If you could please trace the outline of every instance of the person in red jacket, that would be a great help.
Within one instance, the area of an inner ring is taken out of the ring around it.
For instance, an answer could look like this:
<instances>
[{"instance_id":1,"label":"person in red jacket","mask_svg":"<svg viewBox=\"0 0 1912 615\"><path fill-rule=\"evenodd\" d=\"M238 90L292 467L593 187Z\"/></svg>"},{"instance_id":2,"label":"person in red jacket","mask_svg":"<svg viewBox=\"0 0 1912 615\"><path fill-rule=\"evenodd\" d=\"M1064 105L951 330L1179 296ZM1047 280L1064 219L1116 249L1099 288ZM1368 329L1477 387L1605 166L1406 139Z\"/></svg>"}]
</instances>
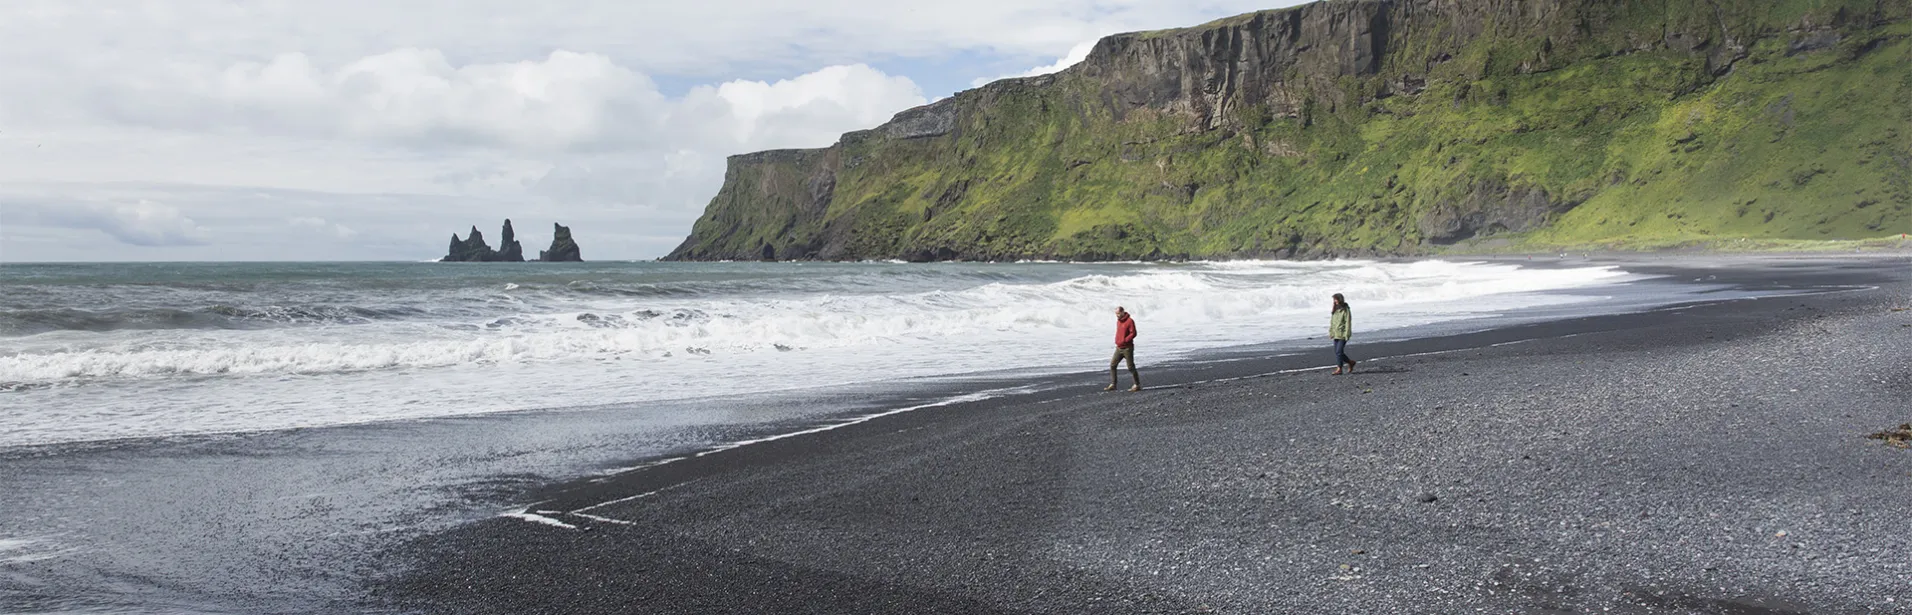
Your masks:
<instances>
[{"instance_id":1,"label":"person in red jacket","mask_svg":"<svg viewBox=\"0 0 1912 615\"><path fill-rule=\"evenodd\" d=\"M1116 350L1110 364L1111 384L1103 390L1108 391L1116 390L1119 382L1118 366L1125 359L1134 385L1128 390L1132 392L1141 390L1139 374L1135 366L1134 357L1134 343L1137 333L1135 321L1122 307L1118 306L1115 311L1117 323L1116 336Z\"/></svg>"}]
</instances>

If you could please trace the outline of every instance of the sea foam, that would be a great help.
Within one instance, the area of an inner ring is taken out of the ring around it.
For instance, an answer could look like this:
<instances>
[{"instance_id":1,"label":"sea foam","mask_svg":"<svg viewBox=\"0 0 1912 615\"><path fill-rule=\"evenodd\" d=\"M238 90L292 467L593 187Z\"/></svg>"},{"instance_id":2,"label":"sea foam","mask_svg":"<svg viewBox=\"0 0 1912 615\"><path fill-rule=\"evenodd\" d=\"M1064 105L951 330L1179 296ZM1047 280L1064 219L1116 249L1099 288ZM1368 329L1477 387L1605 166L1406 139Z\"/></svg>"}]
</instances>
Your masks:
<instances>
[{"instance_id":1,"label":"sea foam","mask_svg":"<svg viewBox=\"0 0 1912 615\"><path fill-rule=\"evenodd\" d=\"M1629 277L1613 267L1523 268L1502 264L1435 261L1408 263L1344 262L1306 263L1249 261L1166 265L855 265L808 269L793 264L747 276L728 269L640 269L625 277L512 281L480 278L465 286L342 295L378 301L376 309L338 302L298 312L340 316L329 322L294 321L261 328L57 331L9 338L0 360L0 419L14 424L0 444L274 428L554 406L718 395L746 391L1014 368L1047 369L1094 364L1107 349L1112 307L1122 304L1139 319L1144 360L1160 360L1203 348L1308 337L1325 331L1328 294L1343 292L1357 308L1357 331L1472 317L1573 299L1545 292L1613 283ZM245 292L216 297L232 303L257 302ZM527 389L547 392L534 400L512 395Z\"/></svg>"}]
</instances>

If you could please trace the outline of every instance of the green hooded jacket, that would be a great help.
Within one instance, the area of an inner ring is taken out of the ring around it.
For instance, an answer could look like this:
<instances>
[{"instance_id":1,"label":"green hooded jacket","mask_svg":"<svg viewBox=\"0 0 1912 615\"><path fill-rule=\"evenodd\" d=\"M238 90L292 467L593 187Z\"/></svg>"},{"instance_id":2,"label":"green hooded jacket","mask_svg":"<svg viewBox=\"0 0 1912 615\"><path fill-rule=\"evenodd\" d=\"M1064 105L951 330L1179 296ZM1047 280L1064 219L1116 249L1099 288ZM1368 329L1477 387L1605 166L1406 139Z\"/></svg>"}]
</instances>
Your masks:
<instances>
[{"instance_id":1,"label":"green hooded jacket","mask_svg":"<svg viewBox=\"0 0 1912 615\"><path fill-rule=\"evenodd\" d=\"M1351 310L1344 309L1332 311L1330 334L1332 339L1341 340L1346 340L1351 338Z\"/></svg>"}]
</instances>

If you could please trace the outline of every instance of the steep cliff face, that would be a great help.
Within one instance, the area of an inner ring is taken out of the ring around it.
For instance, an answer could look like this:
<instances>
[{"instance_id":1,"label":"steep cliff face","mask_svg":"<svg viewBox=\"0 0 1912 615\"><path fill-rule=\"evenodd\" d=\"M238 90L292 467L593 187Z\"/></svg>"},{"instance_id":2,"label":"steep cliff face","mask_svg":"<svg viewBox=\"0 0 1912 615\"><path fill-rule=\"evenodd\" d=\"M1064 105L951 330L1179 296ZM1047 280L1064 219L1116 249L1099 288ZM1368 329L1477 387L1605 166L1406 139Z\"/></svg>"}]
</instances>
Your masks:
<instances>
[{"instance_id":1,"label":"steep cliff face","mask_svg":"<svg viewBox=\"0 0 1912 615\"><path fill-rule=\"evenodd\" d=\"M724 186L671 259L905 259L1130 258L1407 254L1508 242L1524 246L1647 244L1726 236L1809 238L1860 237L1912 230L1912 27L1912 6L1902 0L1629 0L1331 0L1294 8L1248 14L1190 28L1118 35L1101 40L1083 63L1054 75L1001 81L902 113L879 128L847 134L830 148L765 152L731 157Z\"/></svg>"}]
</instances>

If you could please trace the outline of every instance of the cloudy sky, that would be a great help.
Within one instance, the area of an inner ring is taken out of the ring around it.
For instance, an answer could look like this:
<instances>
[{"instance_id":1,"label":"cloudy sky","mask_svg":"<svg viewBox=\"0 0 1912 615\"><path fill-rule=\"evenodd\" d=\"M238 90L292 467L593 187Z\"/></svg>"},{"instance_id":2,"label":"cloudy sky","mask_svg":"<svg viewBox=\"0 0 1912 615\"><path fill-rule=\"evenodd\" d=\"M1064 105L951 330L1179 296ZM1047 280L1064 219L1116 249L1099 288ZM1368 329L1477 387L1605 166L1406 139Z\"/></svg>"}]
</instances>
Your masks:
<instances>
[{"instance_id":1,"label":"cloudy sky","mask_svg":"<svg viewBox=\"0 0 1912 615\"><path fill-rule=\"evenodd\" d=\"M451 234L477 224L495 245L498 225L510 216L530 253L547 246L553 221L572 226L588 259L649 259L678 244L721 182L725 155L772 148L828 146L843 132L876 126L898 111L1001 77L1055 71L1081 59L1098 36L1195 23L1299 0L1087 0L920 2L905 0L551 0L270 0L8 0L0 5L0 261L151 260L426 260L442 255Z\"/></svg>"}]
</instances>

